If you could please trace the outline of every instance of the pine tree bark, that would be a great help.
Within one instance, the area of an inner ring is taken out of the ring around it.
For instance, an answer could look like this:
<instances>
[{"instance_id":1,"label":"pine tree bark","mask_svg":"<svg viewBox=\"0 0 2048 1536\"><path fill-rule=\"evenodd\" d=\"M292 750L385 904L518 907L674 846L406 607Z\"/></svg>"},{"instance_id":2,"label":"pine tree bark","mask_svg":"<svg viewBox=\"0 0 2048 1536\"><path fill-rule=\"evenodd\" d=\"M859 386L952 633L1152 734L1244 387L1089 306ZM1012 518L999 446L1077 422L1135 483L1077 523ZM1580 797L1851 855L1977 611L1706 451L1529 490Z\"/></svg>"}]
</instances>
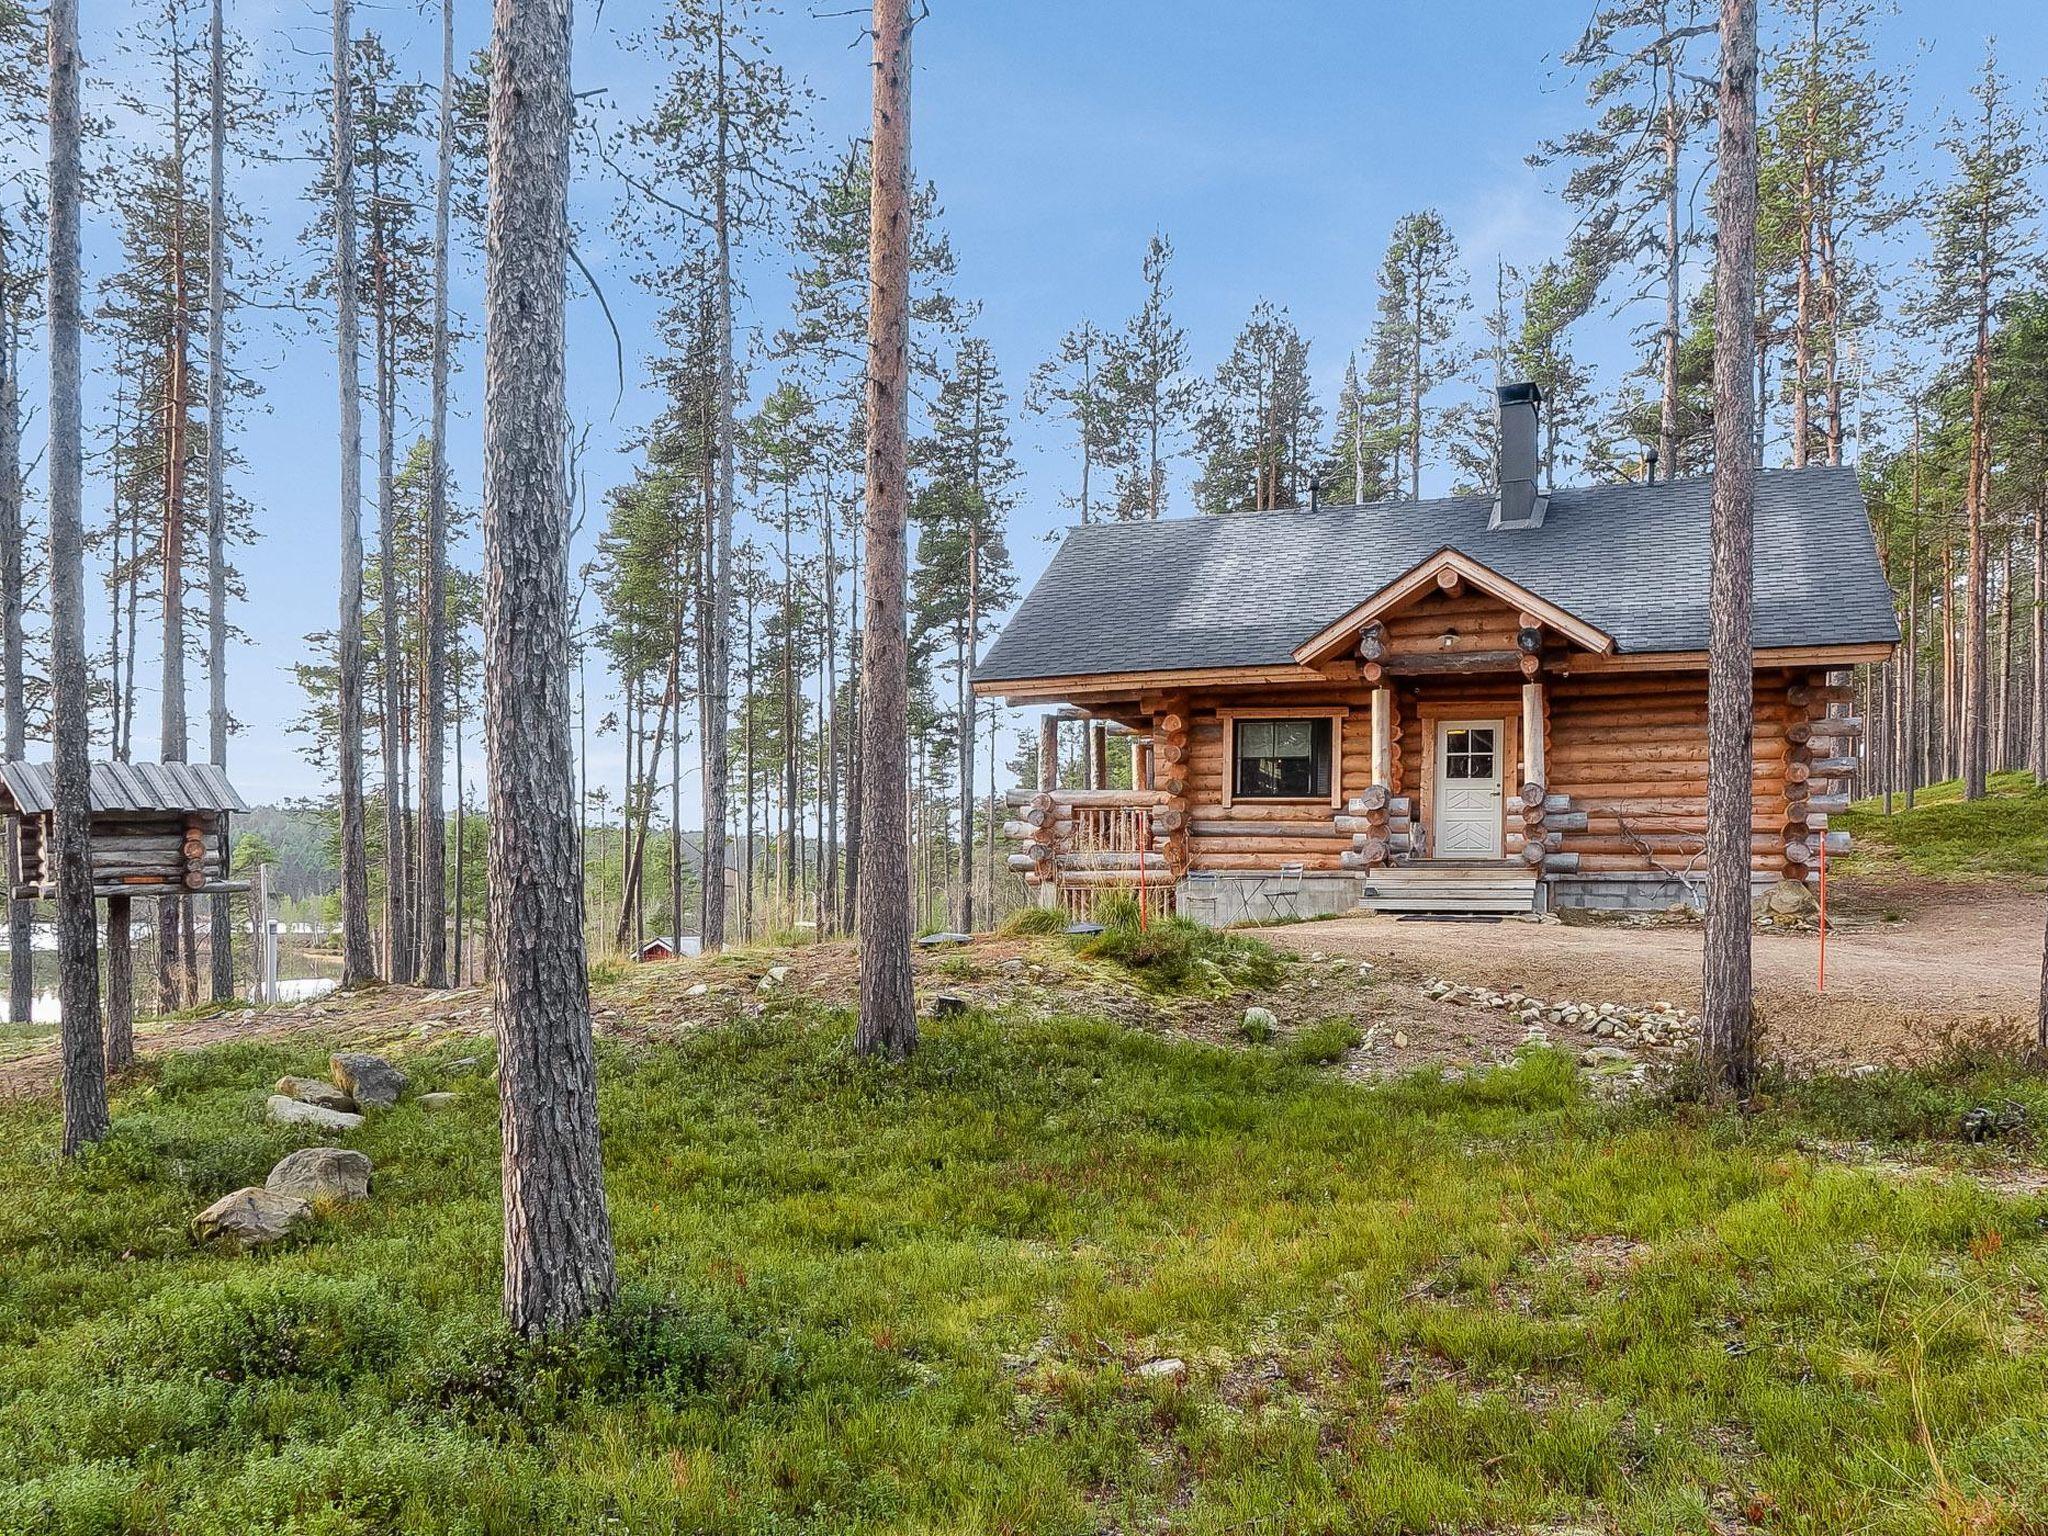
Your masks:
<instances>
[{"instance_id":1,"label":"pine tree bark","mask_svg":"<svg viewBox=\"0 0 2048 1536\"><path fill-rule=\"evenodd\" d=\"M1715 470L1712 489L1708 722L1709 747L1707 845L1709 899L1705 933L1701 1048L1710 1083L1742 1100L1750 1096L1755 1080L1751 959L1752 923L1748 854L1752 816L1753 661L1750 628L1753 574L1752 361L1757 199L1755 94L1757 59L1755 0L1720 0L1721 61L1718 82L1719 149L1716 182Z\"/></svg>"},{"instance_id":2,"label":"pine tree bark","mask_svg":"<svg viewBox=\"0 0 2048 1536\"><path fill-rule=\"evenodd\" d=\"M226 90L222 0L212 0L209 24L209 166L207 410L209 761L224 769L227 761L228 713L226 686L226 505L224 479L226 314L225 309L225 211L224 154ZM234 996L231 898L223 892L212 897L210 915L211 998L219 1003Z\"/></svg>"},{"instance_id":3,"label":"pine tree bark","mask_svg":"<svg viewBox=\"0 0 2048 1536\"><path fill-rule=\"evenodd\" d=\"M21 761L26 750L24 527L21 452L21 401L17 351L15 278L6 265L5 239L0 237L0 715L4 715L4 736L0 748L7 760ZM9 881L6 899L8 939L8 1020L18 1023L29 1018L34 992L32 933L33 904L12 900L12 890L21 878L18 845L10 837L1 874Z\"/></svg>"},{"instance_id":4,"label":"pine tree bark","mask_svg":"<svg viewBox=\"0 0 2048 1536\"><path fill-rule=\"evenodd\" d=\"M350 66L350 0L333 0L332 67L333 109L333 180L340 431L340 538L339 617L337 632L338 752L343 960L341 984L344 988L374 979L376 968L370 933L368 877L362 778L363 695L361 485L361 416L354 175L354 136Z\"/></svg>"},{"instance_id":5,"label":"pine tree bark","mask_svg":"<svg viewBox=\"0 0 2048 1536\"><path fill-rule=\"evenodd\" d=\"M403 783L403 659L399 640L398 583L399 552L395 498L396 323L386 204L380 183L381 143L374 140L370 191L374 374L376 414L379 565L380 731L384 833L386 978L403 985L413 981L405 794Z\"/></svg>"},{"instance_id":6,"label":"pine tree bark","mask_svg":"<svg viewBox=\"0 0 2048 1536\"><path fill-rule=\"evenodd\" d=\"M119 1071L132 1064L134 1057L134 1021L132 932L132 908L129 896L110 897L106 904L106 1009L105 1048L109 1071Z\"/></svg>"},{"instance_id":7,"label":"pine tree bark","mask_svg":"<svg viewBox=\"0 0 2048 1536\"><path fill-rule=\"evenodd\" d=\"M48 323L51 676L54 800L53 818L62 1068L62 1150L67 1157L104 1137L109 1126L100 1013L98 949L90 861L89 796L89 679L85 652L83 598L80 256L80 56L76 0L51 0L48 9Z\"/></svg>"},{"instance_id":8,"label":"pine tree bark","mask_svg":"<svg viewBox=\"0 0 2048 1536\"><path fill-rule=\"evenodd\" d=\"M874 0L871 202L866 397L866 602L861 671L862 827L858 905L860 988L857 1046L863 1053L905 1057L918 1041L911 966L910 874L907 861L907 644L905 624L910 238L909 161L911 38L910 0Z\"/></svg>"},{"instance_id":9,"label":"pine tree bark","mask_svg":"<svg viewBox=\"0 0 2048 1536\"><path fill-rule=\"evenodd\" d=\"M453 168L455 65L453 0L442 0L442 76L439 105L435 217L431 378L430 467L423 602L425 610L423 703L419 766L419 850L418 863L421 982L435 990L449 986L446 873L446 816L443 775L447 700L446 654L448 638L446 607L447 518L447 433L449 361L449 231Z\"/></svg>"},{"instance_id":10,"label":"pine tree bark","mask_svg":"<svg viewBox=\"0 0 2048 1536\"><path fill-rule=\"evenodd\" d=\"M575 769L569 736L569 629L564 316L571 119L569 0L495 0L490 94L484 433L485 719L490 771L490 884L500 1082L506 1319L523 1336L570 1326L610 1306L616 1278L602 1170L574 809Z\"/></svg>"},{"instance_id":11,"label":"pine tree bark","mask_svg":"<svg viewBox=\"0 0 2048 1536\"><path fill-rule=\"evenodd\" d=\"M172 52L172 170L176 183L168 256L170 328L166 346L162 408L164 428L163 489L159 523L161 565L160 761L185 762L189 752L185 664L185 558L191 394L189 377L190 307L184 175L186 126L180 53ZM185 897L171 897L158 901L158 970L161 1005L166 1011L196 1002L196 968L181 957L181 949L192 954L192 903Z\"/></svg>"}]
</instances>

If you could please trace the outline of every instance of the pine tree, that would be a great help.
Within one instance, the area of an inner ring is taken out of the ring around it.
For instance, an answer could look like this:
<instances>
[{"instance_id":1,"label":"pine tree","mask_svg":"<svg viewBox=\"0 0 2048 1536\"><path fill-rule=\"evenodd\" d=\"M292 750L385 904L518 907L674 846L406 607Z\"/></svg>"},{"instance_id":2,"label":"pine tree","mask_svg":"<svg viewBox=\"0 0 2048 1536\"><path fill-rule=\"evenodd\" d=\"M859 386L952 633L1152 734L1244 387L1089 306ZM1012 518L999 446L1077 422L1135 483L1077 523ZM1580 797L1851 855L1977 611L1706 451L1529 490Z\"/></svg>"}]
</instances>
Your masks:
<instances>
[{"instance_id":1,"label":"pine tree","mask_svg":"<svg viewBox=\"0 0 2048 1536\"><path fill-rule=\"evenodd\" d=\"M1199 401L1199 381L1188 372L1189 351L1184 331L1167 310L1172 296L1167 277L1174 248L1163 234L1153 234L1140 267L1146 297L1111 346L1106 385L1114 459L1119 468L1115 514L1120 520L1159 519L1168 509L1168 475Z\"/></svg>"},{"instance_id":2,"label":"pine tree","mask_svg":"<svg viewBox=\"0 0 2048 1536\"><path fill-rule=\"evenodd\" d=\"M1397 482L1395 458L1397 432L1390 422L1385 400L1377 399L1360 375L1355 351L1347 360L1346 370L1333 413L1334 434L1322 466L1324 484L1349 495L1355 505L1379 501L1394 494Z\"/></svg>"},{"instance_id":3,"label":"pine tree","mask_svg":"<svg viewBox=\"0 0 2048 1536\"><path fill-rule=\"evenodd\" d=\"M564 334L572 100L570 81L571 16L568 0L498 0L493 28L484 408L485 722L490 762L491 920L496 949L495 1003L500 1056L505 1317L522 1336L568 1328L611 1306L617 1283L599 1142L595 1071L571 797L576 783L568 733L568 506Z\"/></svg>"},{"instance_id":4,"label":"pine tree","mask_svg":"<svg viewBox=\"0 0 2048 1536\"><path fill-rule=\"evenodd\" d=\"M1314 404L1307 370L1308 344L1283 311L1262 300L1253 310L1209 388L1195 433L1204 468L1194 487L1197 504L1205 513L1260 511L1299 505L1305 498L1320 433L1321 410Z\"/></svg>"},{"instance_id":5,"label":"pine tree","mask_svg":"<svg viewBox=\"0 0 2048 1536\"><path fill-rule=\"evenodd\" d=\"M335 637L343 956L342 985L349 986L374 978L375 962L370 939L368 877L361 756L363 692L362 606L360 337L357 311L358 267L356 246L354 92L350 72L352 49L350 0L333 0L331 61L332 155L329 184L335 254L332 278L337 308L338 379L340 399L340 524L339 620Z\"/></svg>"},{"instance_id":6,"label":"pine tree","mask_svg":"<svg viewBox=\"0 0 2048 1536\"><path fill-rule=\"evenodd\" d=\"M1751 966L1752 914L1750 856L1753 801L1752 526L1756 468L1751 452L1757 192L1757 0L1721 0L1721 61L1717 91L1719 134L1714 202L1716 219L1715 458L1710 535L1707 836L1708 904L1705 933L1701 1051L1711 1083L1739 1099L1748 1099L1756 1083Z\"/></svg>"},{"instance_id":7,"label":"pine tree","mask_svg":"<svg viewBox=\"0 0 2048 1536\"><path fill-rule=\"evenodd\" d=\"M1078 511L1083 525L1095 522L1097 471L1114 465L1119 444L1114 430L1113 409L1105 375L1110 363L1113 341L1089 320L1072 326L1061 338L1053 354L1034 370L1023 404L1027 415L1058 415L1070 425L1079 463L1077 491L1061 497L1062 503Z\"/></svg>"},{"instance_id":8,"label":"pine tree","mask_svg":"<svg viewBox=\"0 0 2048 1536\"><path fill-rule=\"evenodd\" d=\"M1661 311L1654 357L1644 368L1656 381L1658 455L1667 475L1679 474L1679 357L1685 308L1684 253L1695 238L1684 215L1695 136L1711 118L1711 85L1689 56L1715 26L1704 18L1704 0L1600 0L1583 33L1561 60L1585 77L1593 123L1540 146L1531 163L1569 166L1563 196L1579 215L1578 242L1603 292L1619 275L1629 284L1616 298L1619 307L1655 300Z\"/></svg>"},{"instance_id":9,"label":"pine tree","mask_svg":"<svg viewBox=\"0 0 2048 1536\"><path fill-rule=\"evenodd\" d=\"M454 0L441 0L442 68L438 102L430 372L431 380L429 490L425 541L423 722L420 736L419 799L421 982L430 989L449 986L445 852L447 834L443 773L448 686L445 655L450 641L447 620L448 500L447 427L451 340L449 286L449 229L455 164L456 74L454 39Z\"/></svg>"},{"instance_id":10,"label":"pine tree","mask_svg":"<svg viewBox=\"0 0 2048 1536\"><path fill-rule=\"evenodd\" d=\"M1004 525L1015 503L1017 469L1012 456L1007 398L991 347L979 337L967 339L934 407L931 437L922 450L926 481L911 512L919 528L917 567L912 579L913 632L923 637L943 636L949 645L956 688L954 748L960 823L957 902L950 918L958 931L972 931L976 920L974 885L974 774L978 720L971 679L977 648L993 632L995 615L1015 599L1015 584Z\"/></svg>"},{"instance_id":11,"label":"pine tree","mask_svg":"<svg viewBox=\"0 0 2048 1536\"><path fill-rule=\"evenodd\" d=\"M918 1043L910 953L911 922L907 813L908 662L905 631L905 525L907 509L912 257L910 147L912 17L906 0L874 0L872 15L872 152L865 458L866 612L863 627L860 722L863 826L860 851L858 1048L865 1054L904 1058Z\"/></svg>"},{"instance_id":12,"label":"pine tree","mask_svg":"<svg viewBox=\"0 0 2048 1536\"><path fill-rule=\"evenodd\" d=\"M1927 295L1919 306L1920 318L1970 354L1968 457L1963 496L1967 522L1967 563L1964 591L1962 774L1965 799L1985 794L1989 763L1987 627L1988 581L1987 515L1992 488L1990 369L1994 320L2035 257L2040 201L2031 180L2039 155L2026 124L2008 103L2008 86L1997 70L1995 55L1987 54L1983 75L1973 92L1979 109L1974 122L1953 121L1941 141L1955 161L1955 178L1937 191L1928 207Z\"/></svg>"},{"instance_id":13,"label":"pine tree","mask_svg":"<svg viewBox=\"0 0 2048 1536\"><path fill-rule=\"evenodd\" d=\"M67 1157L104 1138L108 1129L104 1054L100 1028L98 947L90 865L88 680L83 629L80 239L81 65L76 0L50 0L48 12L48 298L50 602L54 809L52 817L56 882L61 1048L62 1150Z\"/></svg>"},{"instance_id":14,"label":"pine tree","mask_svg":"<svg viewBox=\"0 0 2048 1536\"><path fill-rule=\"evenodd\" d=\"M1439 432L1446 413L1428 403L1436 389L1456 376L1463 364L1452 344L1460 319L1471 308L1456 242L1439 212L1427 210L1403 216L1396 222L1378 276L1378 310L1371 342L1370 384L1391 396L1396 455L1407 459L1407 489L1410 499L1420 499L1421 469L1429 440Z\"/></svg>"}]
</instances>

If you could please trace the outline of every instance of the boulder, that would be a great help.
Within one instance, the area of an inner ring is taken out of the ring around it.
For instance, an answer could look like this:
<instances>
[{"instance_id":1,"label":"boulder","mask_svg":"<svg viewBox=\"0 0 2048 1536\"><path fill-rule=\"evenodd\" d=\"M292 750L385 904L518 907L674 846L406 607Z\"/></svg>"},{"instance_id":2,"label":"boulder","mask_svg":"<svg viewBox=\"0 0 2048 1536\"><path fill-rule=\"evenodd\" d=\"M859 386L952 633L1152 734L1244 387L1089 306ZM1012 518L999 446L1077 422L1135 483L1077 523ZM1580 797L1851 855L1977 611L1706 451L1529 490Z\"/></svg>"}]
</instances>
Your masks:
<instances>
[{"instance_id":1,"label":"boulder","mask_svg":"<svg viewBox=\"0 0 2048 1536\"><path fill-rule=\"evenodd\" d=\"M782 986L790 974L790 968L786 965L774 965L757 981L757 991L764 992L773 991Z\"/></svg>"},{"instance_id":2,"label":"boulder","mask_svg":"<svg viewBox=\"0 0 2048 1536\"><path fill-rule=\"evenodd\" d=\"M224 1240L244 1251L286 1239L294 1226L312 1213L309 1203L299 1196L259 1187L247 1187L223 1197L193 1218L193 1233L203 1241Z\"/></svg>"},{"instance_id":3,"label":"boulder","mask_svg":"<svg viewBox=\"0 0 2048 1536\"><path fill-rule=\"evenodd\" d=\"M267 1102L267 1111L271 1119L280 1124L304 1126L327 1131L349 1131L362 1126L364 1118L361 1114L331 1109L278 1094L270 1097Z\"/></svg>"},{"instance_id":4,"label":"boulder","mask_svg":"<svg viewBox=\"0 0 2048 1536\"><path fill-rule=\"evenodd\" d=\"M274 1092L296 1100L329 1109L352 1113L358 1107L344 1090L329 1082L315 1078L287 1076L278 1080Z\"/></svg>"},{"instance_id":5,"label":"boulder","mask_svg":"<svg viewBox=\"0 0 2048 1536\"><path fill-rule=\"evenodd\" d=\"M302 1149L286 1156L269 1173L265 1186L268 1192L296 1197L302 1201L343 1203L369 1198L372 1161L362 1153L342 1148L321 1146Z\"/></svg>"},{"instance_id":6,"label":"boulder","mask_svg":"<svg viewBox=\"0 0 2048 1536\"><path fill-rule=\"evenodd\" d=\"M363 1052L339 1052L330 1056L330 1073L333 1081L349 1094L360 1109L380 1109L392 1107L408 1086L408 1078L404 1072L378 1056Z\"/></svg>"},{"instance_id":7,"label":"boulder","mask_svg":"<svg viewBox=\"0 0 2048 1536\"><path fill-rule=\"evenodd\" d=\"M1817 914L1819 905L1816 896L1801 880L1784 879L1773 885L1763 898L1763 909L1772 918L1800 918Z\"/></svg>"},{"instance_id":8,"label":"boulder","mask_svg":"<svg viewBox=\"0 0 2048 1536\"><path fill-rule=\"evenodd\" d=\"M1243 1037L1254 1042L1262 1042L1270 1039L1279 1027L1278 1018L1270 1009L1256 1005L1245 1008L1242 1016L1240 1030Z\"/></svg>"}]
</instances>

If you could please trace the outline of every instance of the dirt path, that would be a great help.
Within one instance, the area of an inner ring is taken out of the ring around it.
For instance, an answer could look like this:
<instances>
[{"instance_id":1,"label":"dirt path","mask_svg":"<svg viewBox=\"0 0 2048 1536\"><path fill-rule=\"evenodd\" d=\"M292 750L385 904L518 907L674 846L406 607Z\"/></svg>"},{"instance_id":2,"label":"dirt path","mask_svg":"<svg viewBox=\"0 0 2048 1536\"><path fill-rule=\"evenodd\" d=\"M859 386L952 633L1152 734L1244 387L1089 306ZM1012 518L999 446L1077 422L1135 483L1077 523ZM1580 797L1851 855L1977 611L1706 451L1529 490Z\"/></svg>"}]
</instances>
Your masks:
<instances>
[{"instance_id":1,"label":"dirt path","mask_svg":"<svg viewBox=\"0 0 2048 1536\"><path fill-rule=\"evenodd\" d=\"M1990 1039L2032 1025L2041 966L2043 898L2001 889L1918 884L1858 895L1848 926L1829 935L1827 992L1817 996L1818 936L1759 932L1754 949L1755 973L1769 1049L1799 1064L1919 1061L1963 1039ZM1702 939L1698 926L1580 926L1506 921L1496 924L1405 922L1378 915L1273 929L1266 936L1292 950L1371 959L1404 976L1425 974L1558 1000L1699 1004Z\"/></svg>"}]
</instances>

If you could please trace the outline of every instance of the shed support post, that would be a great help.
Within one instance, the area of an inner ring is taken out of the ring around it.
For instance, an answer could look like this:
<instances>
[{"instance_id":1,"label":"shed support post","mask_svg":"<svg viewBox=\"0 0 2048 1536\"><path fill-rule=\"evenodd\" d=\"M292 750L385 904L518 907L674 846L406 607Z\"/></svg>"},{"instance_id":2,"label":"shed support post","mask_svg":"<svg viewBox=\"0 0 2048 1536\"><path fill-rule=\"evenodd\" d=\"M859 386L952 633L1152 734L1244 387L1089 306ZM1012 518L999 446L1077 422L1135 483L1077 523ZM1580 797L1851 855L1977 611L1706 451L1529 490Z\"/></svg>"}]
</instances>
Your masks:
<instances>
[{"instance_id":1,"label":"shed support post","mask_svg":"<svg viewBox=\"0 0 2048 1536\"><path fill-rule=\"evenodd\" d=\"M1522 686L1522 737L1524 762L1523 783L1549 784L1545 769L1544 713L1544 691L1541 681L1531 681Z\"/></svg>"},{"instance_id":2,"label":"shed support post","mask_svg":"<svg viewBox=\"0 0 2048 1536\"><path fill-rule=\"evenodd\" d=\"M1039 723L1038 773L1040 791L1050 791L1058 786L1059 721L1055 713L1048 711L1041 715Z\"/></svg>"},{"instance_id":3,"label":"shed support post","mask_svg":"<svg viewBox=\"0 0 2048 1536\"><path fill-rule=\"evenodd\" d=\"M131 897L113 896L106 901L107 952L106 965L106 1055L109 1068L117 1070L132 1065L134 1059L133 1032L134 1017L133 960L131 937Z\"/></svg>"},{"instance_id":4,"label":"shed support post","mask_svg":"<svg viewBox=\"0 0 2048 1536\"><path fill-rule=\"evenodd\" d=\"M1133 734L1128 738L1129 742L1131 785L1134 790L1148 788L1147 758L1149 754L1149 739L1141 735Z\"/></svg>"},{"instance_id":5,"label":"shed support post","mask_svg":"<svg viewBox=\"0 0 2048 1536\"><path fill-rule=\"evenodd\" d=\"M252 969L256 978L256 1001L265 1004L276 1001L276 938L269 919L269 864L260 862L255 867L250 900L250 925L252 941Z\"/></svg>"},{"instance_id":6,"label":"shed support post","mask_svg":"<svg viewBox=\"0 0 2048 1536\"><path fill-rule=\"evenodd\" d=\"M1089 787L1093 789L1103 789L1108 787L1107 721L1090 721L1087 726L1089 751Z\"/></svg>"},{"instance_id":7,"label":"shed support post","mask_svg":"<svg viewBox=\"0 0 2048 1536\"><path fill-rule=\"evenodd\" d=\"M1371 782L1391 789L1392 692L1390 688L1380 687L1372 691L1371 746Z\"/></svg>"}]
</instances>

